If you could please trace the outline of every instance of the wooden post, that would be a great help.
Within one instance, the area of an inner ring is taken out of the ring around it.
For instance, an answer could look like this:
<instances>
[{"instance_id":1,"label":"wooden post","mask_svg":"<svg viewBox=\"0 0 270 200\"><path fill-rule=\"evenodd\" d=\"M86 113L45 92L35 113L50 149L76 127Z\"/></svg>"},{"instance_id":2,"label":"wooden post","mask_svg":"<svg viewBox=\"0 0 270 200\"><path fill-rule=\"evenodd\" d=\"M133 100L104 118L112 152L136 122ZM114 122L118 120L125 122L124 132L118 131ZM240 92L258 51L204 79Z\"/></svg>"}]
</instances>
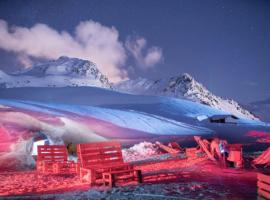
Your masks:
<instances>
[{"instance_id":1,"label":"wooden post","mask_svg":"<svg viewBox=\"0 0 270 200\"><path fill-rule=\"evenodd\" d=\"M143 181L142 173L141 170L135 170L137 171L138 181L140 183L144 182Z\"/></svg>"}]
</instances>

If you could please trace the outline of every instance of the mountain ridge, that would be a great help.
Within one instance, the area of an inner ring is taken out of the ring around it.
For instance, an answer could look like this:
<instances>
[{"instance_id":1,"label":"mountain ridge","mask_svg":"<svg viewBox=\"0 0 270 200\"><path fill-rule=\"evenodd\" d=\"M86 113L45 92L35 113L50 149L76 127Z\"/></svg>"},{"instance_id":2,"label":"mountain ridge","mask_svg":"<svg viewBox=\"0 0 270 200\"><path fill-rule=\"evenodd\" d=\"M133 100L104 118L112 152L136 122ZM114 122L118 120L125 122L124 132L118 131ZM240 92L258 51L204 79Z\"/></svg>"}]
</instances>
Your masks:
<instances>
[{"instance_id":1,"label":"mountain ridge","mask_svg":"<svg viewBox=\"0 0 270 200\"><path fill-rule=\"evenodd\" d=\"M259 119L251 113L245 109L235 101L231 99L225 99L221 97L217 96L212 93L200 83L195 80L192 76L187 73L185 73L179 76L174 76L169 78L159 79L153 81L143 78L139 78L134 80L130 80L124 81L114 86L118 91L122 92L126 92L134 94L154 95L167 96L186 99L196 102L204 104L217 109L231 113L237 116L244 117L252 119Z\"/></svg>"},{"instance_id":2,"label":"mountain ridge","mask_svg":"<svg viewBox=\"0 0 270 200\"><path fill-rule=\"evenodd\" d=\"M77 58L71 58L63 56L55 60L54 60L39 64L28 69L11 74L7 74L0 70L0 88L32 87L82 87L86 86L95 87L99 87L112 90L116 90L123 93L150 95L159 96L166 96L184 99L203 104L235 115L239 117L243 117L251 119L259 119L252 114L252 113L245 109L232 99L227 99L217 96L212 93L200 83L195 80L192 76L186 73L179 76L175 76L168 78L157 79L153 81L148 79L142 78L124 81L116 84L112 84L107 77L100 72L97 65L90 61Z\"/></svg>"}]
</instances>

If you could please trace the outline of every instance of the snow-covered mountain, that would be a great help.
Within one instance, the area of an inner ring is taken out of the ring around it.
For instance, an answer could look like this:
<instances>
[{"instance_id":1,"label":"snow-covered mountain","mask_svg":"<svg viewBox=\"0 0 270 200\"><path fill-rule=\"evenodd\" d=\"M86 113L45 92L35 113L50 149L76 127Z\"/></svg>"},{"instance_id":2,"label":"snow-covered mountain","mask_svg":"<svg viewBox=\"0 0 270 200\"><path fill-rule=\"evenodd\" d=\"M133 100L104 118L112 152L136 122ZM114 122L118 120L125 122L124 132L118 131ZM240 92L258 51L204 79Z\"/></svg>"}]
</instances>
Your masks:
<instances>
[{"instance_id":1,"label":"snow-covered mountain","mask_svg":"<svg viewBox=\"0 0 270 200\"><path fill-rule=\"evenodd\" d=\"M7 74L0 70L0 87L4 88L23 87L55 87L78 86L93 86L105 88L112 88L112 87L107 77L100 72L95 64L89 61L76 58L71 58L62 56L58 59L34 66L29 69L11 74Z\"/></svg>"},{"instance_id":2,"label":"snow-covered mountain","mask_svg":"<svg viewBox=\"0 0 270 200\"><path fill-rule=\"evenodd\" d=\"M213 94L208 90L201 84L196 81L191 75L186 73L179 76L152 81L147 79L141 78L133 80L129 80L121 82L114 86L118 90L122 92L127 92L133 94L153 95L162 96L167 96L186 99L196 102L204 104L209 106L226 112L231 113L239 117L243 117L251 119L256 119L256 117L250 112L239 105L236 101L229 99L224 99Z\"/></svg>"},{"instance_id":3,"label":"snow-covered mountain","mask_svg":"<svg viewBox=\"0 0 270 200\"><path fill-rule=\"evenodd\" d=\"M90 61L75 58L71 58L62 56L58 59L34 66L29 69L11 74L7 74L0 70L0 88L29 87L73 87L92 86L111 89L116 89L121 92L127 93L148 95L167 96L185 99L204 104L209 106L235 115L241 117L252 119L257 119L254 115L239 105L236 101L222 98L214 95L192 77L188 74L182 74L184 75L174 77L161 79L154 81L142 78L134 80L130 80L119 83L113 86L112 85L106 76L101 73L96 65Z\"/></svg>"}]
</instances>

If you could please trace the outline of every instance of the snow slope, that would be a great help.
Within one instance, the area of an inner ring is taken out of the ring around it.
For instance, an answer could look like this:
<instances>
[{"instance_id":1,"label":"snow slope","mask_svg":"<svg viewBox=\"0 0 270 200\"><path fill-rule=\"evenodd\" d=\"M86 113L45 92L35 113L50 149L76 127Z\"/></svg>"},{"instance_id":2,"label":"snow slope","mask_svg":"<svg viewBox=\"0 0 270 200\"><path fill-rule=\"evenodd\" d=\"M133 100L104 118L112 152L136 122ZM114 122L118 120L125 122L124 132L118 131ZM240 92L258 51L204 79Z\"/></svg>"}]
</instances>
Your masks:
<instances>
[{"instance_id":1,"label":"snow slope","mask_svg":"<svg viewBox=\"0 0 270 200\"><path fill-rule=\"evenodd\" d=\"M241 107L236 101L228 99L224 99L213 94L208 90L201 84L196 81L193 77L188 74L182 74L184 75L174 77L161 79L154 81L142 78L121 82L114 86L120 91L135 94L152 95L163 96L167 96L186 99L203 104L207 105L212 107L226 112L231 113L237 116L252 119L257 119L254 115L247 110Z\"/></svg>"},{"instance_id":2,"label":"snow slope","mask_svg":"<svg viewBox=\"0 0 270 200\"><path fill-rule=\"evenodd\" d=\"M51 61L31 67L30 69L11 74L7 74L0 70L0 87L6 88L19 87L61 87L74 86L94 86L106 88L110 88L112 87L107 77L100 72L95 64L89 61L76 58L71 58L63 56L56 60Z\"/></svg>"},{"instance_id":3,"label":"snow slope","mask_svg":"<svg viewBox=\"0 0 270 200\"><path fill-rule=\"evenodd\" d=\"M37 112L44 112L50 115L65 116L65 113L71 113L86 117L93 117L100 120L107 121L116 125L132 129L136 129L140 131L147 131L150 133L154 133L166 131L170 132L166 124L174 125L183 127L185 123L189 130L193 129L187 125L189 124L192 126L205 126L205 121L199 121L197 117L204 116L209 116L224 114L228 113L211 107L187 100L167 97L137 95L125 94L110 90L93 87L68 87L64 88L18 88L0 89L1 103L4 110L5 106L31 110ZM239 124L260 125L267 125L260 121L241 118L238 121ZM160 127L159 123L163 124Z\"/></svg>"},{"instance_id":4,"label":"snow slope","mask_svg":"<svg viewBox=\"0 0 270 200\"><path fill-rule=\"evenodd\" d=\"M189 142L194 135L201 135L207 137L215 135L228 139L229 142L241 143L257 141L253 137L246 134L251 130L264 131L266 134L270 132L270 126L260 121L240 118L236 124L211 124L208 120L199 121L197 116L210 116L220 114L226 114L226 112L198 103L182 99L163 97L125 94L110 90L93 87L35 88L4 88L0 89L0 147L5 146L7 153L0 153L0 167L11 161L19 161L15 166L29 165L33 164L31 153L34 140L41 132L54 144L91 142L115 139L122 141L125 144L132 144L144 141L174 141Z\"/></svg>"}]
</instances>

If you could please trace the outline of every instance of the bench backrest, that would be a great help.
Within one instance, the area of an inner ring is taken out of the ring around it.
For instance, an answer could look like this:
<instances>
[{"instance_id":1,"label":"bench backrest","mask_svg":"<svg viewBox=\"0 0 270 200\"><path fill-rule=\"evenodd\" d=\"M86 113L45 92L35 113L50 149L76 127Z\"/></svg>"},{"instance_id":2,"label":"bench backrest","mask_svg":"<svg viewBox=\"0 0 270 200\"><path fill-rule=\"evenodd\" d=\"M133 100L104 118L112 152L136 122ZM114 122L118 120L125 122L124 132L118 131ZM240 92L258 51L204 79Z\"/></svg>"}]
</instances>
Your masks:
<instances>
[{"instance_id":1,"label":"bench backrest","mask_svg":"<svg viewBox=\"0 0 270 200\"><path fill-rule=\"evenodd\" d=\"M83 144L78 144L77 147L78 162L80 163L83 168L89 168L97 166L115 165L123 162L122 152L120 143L115 141L110 141L108 142L89 143Z\"/></svg>"},{"instance_id":2,"label":"bench backrest","mask_svg":"<svg viewBox=\"0 0 270 200\"><path fill-rule=\"evenodd\" d=\"M63 145L38 145L38 150L37 161L54 162L63 162L67 161L68 157L67 150L65 146Z\"/></svg>"}]
</instances>

